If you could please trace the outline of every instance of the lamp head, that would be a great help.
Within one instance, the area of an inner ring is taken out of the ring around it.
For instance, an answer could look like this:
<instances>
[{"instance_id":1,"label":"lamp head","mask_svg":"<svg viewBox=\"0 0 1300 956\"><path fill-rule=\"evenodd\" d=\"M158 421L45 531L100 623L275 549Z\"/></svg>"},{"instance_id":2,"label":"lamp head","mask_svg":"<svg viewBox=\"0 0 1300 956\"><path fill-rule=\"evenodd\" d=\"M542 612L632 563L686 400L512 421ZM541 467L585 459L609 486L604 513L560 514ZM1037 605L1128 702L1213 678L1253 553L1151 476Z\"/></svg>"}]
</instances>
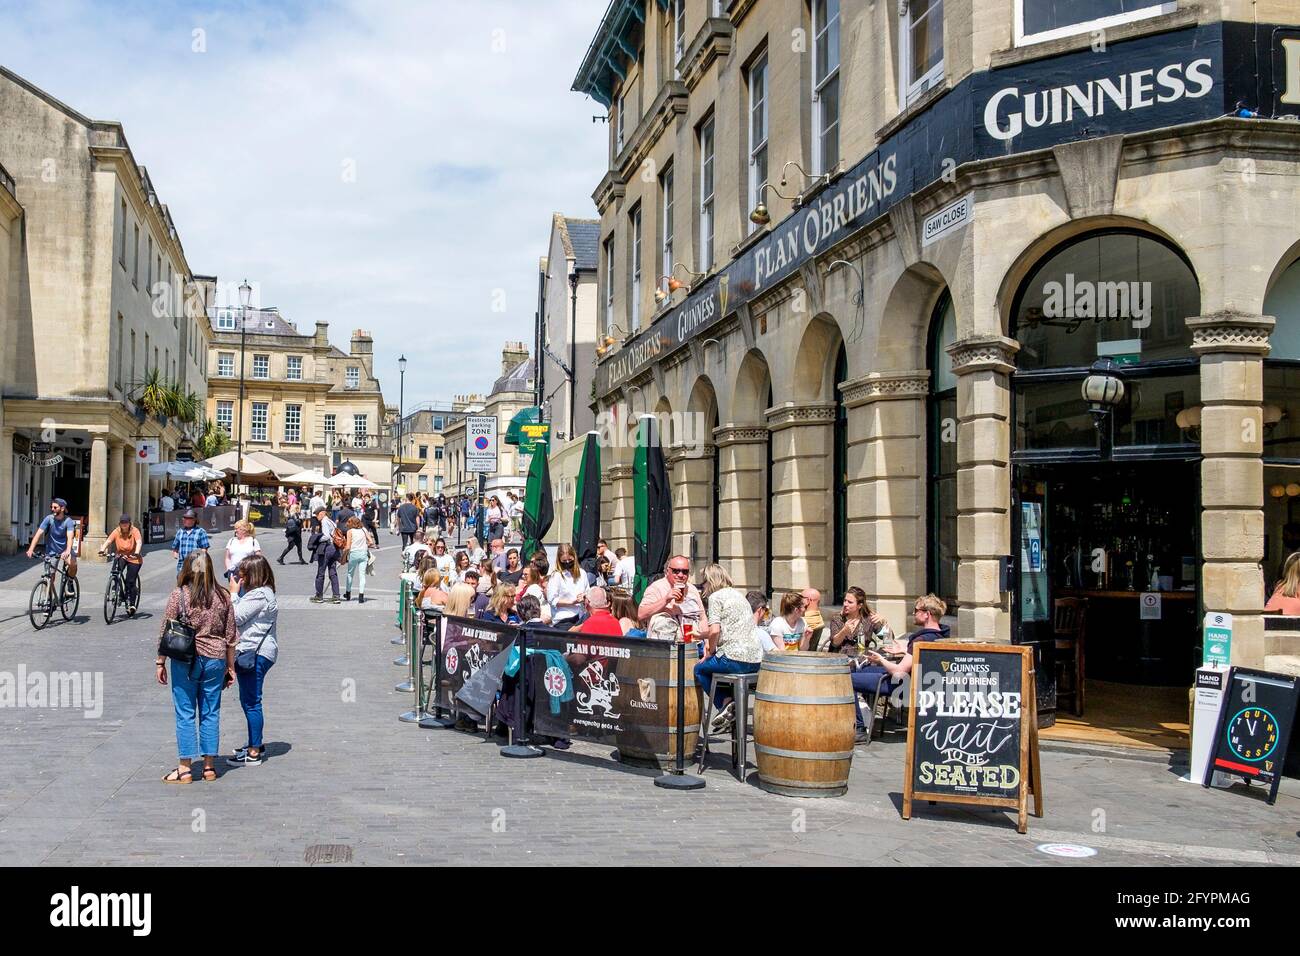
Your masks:
<instances>
[{"instance_id":1,"label":"lamp head","mask_svg":"<svg viewBox=\"0 0 1300 956\"><path fill-rule=\"evenodd\" d=\"M403 353L403 355L399 357L398 363L399 367L399 371L404 373L407 365L407 361Z\"/></svg>"},{"instance_id":2,"label":"lamp head","mask_svg":"<svg viewBox=\"0 0 1300 956\"><path fill-rule=\"evenodd\" d=\"M252 287L245 279L239 288L239 294L241 306L246 309L249 305L251 301Z\"/></svg>"},{"instance_id":3,"label":"lamp head","mask_svg":"<svg viewBox=\"0 0 1300 956\"><path fill-rule=\"evenodd\" d=\"M769 211L765 203L760 201L751 212L749 216L750 221L760 226L769 224L771 220Z\"/></svg>"}]
</instances>

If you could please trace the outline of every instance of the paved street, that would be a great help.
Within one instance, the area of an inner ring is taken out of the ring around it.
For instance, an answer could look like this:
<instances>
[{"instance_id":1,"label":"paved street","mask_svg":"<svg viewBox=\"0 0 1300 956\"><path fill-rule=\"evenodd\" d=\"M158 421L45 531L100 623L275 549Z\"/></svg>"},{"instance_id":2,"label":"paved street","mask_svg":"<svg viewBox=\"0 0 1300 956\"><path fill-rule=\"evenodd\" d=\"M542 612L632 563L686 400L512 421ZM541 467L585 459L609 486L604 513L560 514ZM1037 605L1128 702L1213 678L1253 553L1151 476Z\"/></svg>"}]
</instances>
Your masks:
<instances>
[{"instance_id":1,"label":"paved street","mask_svg":"<svg viewBox=\"0 0 1300 956\"><path fill-rule=\"evenodd\" d=\"M266 680L268 760L259 767L224 769L216 782L166 787L159 779L175 762L172 708L168 691L154 683L151 661L172 564L164 549L146 559L144 612L138 620L104 626L100 609L105 566L85 565L80 617L34 634L26 618L26 595L39 569L18 558L0 563L0 672L93 671L103 674L102 716L88 718L78 709L16 707L0 708L0 859L11 864L303 863L308 846L327 844L350 846L355 863L717 864L721 863L958 865L988 862L1019 865L1300 864L1300 785L1288 779L1276 806L1268 807L1257 793L1209 791L1177 780L1177 770L1160 762L1050 750L1043 753L1047 815L1020 837L1005 813L922 807L911 822L899 818L904 742L899 732L856 753L849 796L831 800L794 800L770 795L728 776L720 753L702 792L671 793L652 786L652 773L622 769L607 758L608 748L582 746L537 760L509 761L482 739L452 731L424 731L395 719L413 700L392 690L404 672L393 665L395 540L383 531L379 573L366 605L309 605L311 567L278 567L281 658ZM243 716L233 689L223 699L222 750L245 743ZM1036 850L1044 842L1080 843L1099 851L1089 860L1064 860ZM279 534L269 531L264 542L278 553Z\"/></svg>"}]
</instances>

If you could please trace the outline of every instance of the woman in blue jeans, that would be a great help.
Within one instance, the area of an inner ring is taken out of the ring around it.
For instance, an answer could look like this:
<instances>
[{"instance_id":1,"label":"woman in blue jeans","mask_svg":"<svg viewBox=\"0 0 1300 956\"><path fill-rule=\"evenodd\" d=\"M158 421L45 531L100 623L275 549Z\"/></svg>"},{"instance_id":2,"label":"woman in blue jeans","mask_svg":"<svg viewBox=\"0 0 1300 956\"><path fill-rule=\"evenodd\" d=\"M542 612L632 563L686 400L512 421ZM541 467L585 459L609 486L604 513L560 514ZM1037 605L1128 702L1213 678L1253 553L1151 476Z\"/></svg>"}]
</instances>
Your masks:
<instances>
[{"instance_id":1,"label":"woman in blue jeans","mask_svg":"<svg viewBox=\"0 0 1300 956\"><path fill-rule=\"evenodd\" d=\"M264 555L254 554L243 560L238 567L239 594L234 607L234 615L239 634L237 646L236 669L240 700L248 725L248 743L226 761L233 766L259 765L262 759L264 719L262 705L262 693L265 676L278 657L277 628L278 611L273 573Z\"/></svg>"},{"instance_id":2,"label":"woman in blue jeans","mask_svg":"<svg viewBox=\"0 0 1300 956\"><path fill-rule=\"evenodd\" d=\"M178 765L162 779L168 784L188 784L192 782L192 761L201 755L204 762L203 779L216 780L214 761L219 748L219 711L222 691L235 682L236 623L230 596L218 584L210 557L206 551L194 551L185 559L178 584L169 597L164 614L160 637L170 620L183 621L195 630L195 659L188 664L173 660L171 664L171 684L175 713ZM155 661L157 682L165 686L169 683L165 657L160 656Z\"/></svg>"}]
</instances>

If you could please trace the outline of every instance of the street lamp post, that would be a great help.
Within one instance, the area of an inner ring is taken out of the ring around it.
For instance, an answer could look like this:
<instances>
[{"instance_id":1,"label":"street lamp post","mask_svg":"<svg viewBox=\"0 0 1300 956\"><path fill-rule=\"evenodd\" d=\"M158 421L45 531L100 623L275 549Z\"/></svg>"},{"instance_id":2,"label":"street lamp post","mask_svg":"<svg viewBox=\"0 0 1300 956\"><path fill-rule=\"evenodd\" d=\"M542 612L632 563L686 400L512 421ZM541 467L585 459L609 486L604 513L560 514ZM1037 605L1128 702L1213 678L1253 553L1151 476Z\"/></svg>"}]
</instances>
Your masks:
<instances>
[{"instance_id":1,"label":"street lamp post","mask_svg":"<svg viewBox=\"0 0 1300 956\"><path fill-rule=\"evenodd\" d=\"M238 403L239 410L238 419L238 437L235 490L237 492L242 479L243 439L244 432L242 426L244 402L245 369L246 317L247 309L251 301L252 288L245 279L239 288L239 293L241 309L240 314L240 369Z\"/></svg>"},{"instance_id":2,"label":"street lamp post","mask_svg":"<svg viewBox=\"0 0 1300 956\"><path fill-rule=\"evenodd\" d=\"M402 475L404 436L404 377L407 361L403 353L398 359L399 371L399 433L397 446L398 468L398 479ZM396 494L396 482L393 493Z\"/></svg>"}]
</instances>

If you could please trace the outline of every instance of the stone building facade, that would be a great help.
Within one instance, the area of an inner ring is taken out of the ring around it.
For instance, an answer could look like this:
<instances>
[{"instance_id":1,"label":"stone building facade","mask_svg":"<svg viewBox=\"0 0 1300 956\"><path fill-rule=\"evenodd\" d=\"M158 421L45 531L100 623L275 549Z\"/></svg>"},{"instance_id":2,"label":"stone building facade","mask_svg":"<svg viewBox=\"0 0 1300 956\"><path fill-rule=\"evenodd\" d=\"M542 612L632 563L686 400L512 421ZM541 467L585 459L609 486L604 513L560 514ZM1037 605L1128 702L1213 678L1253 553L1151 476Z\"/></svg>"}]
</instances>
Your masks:
<instances>
[{"instance_id":1,"label":"stone building facade","mask_svg":"<svg viewBox=\"0 0 1300 956\"><path fill-rule=\"evenodd\" d=\"M399 446L399 429L395 421L389 430L398 453L400 475L396 483L399 494L412 491L434 495L451 491L452 486L448 479L449 461L446 453L445 434L448 428L465 416L463 410L458 410L453 404L432 402L407 412L402 423Z\"/></svg>"},{"instance_id":2,"label":"stone building facade","mask_svg":"<svg viewBox=\"0 0 1300 956\"><path fill-rule=\"evenodd\" d=\"M775 590L861 586L898 631L908 629L913 597L932 590L950 600L959 637L1004 642L1039 637L1055 600L1088 590L1099 604L1155 589L1194 642L1205 610L1233 613L1232 661L1258 666L1298 652L1288 637L1265 632L1262 607L1282 556L1300 545L1290 507L1300 448L1300 186L1300 9L1284 0L1126 4L1050 4L1034 0L781 2L771 0L613 2L600 24L573 86L610 108L610 167L593 194L601 217L600 295L629 334L597 366L597 409L627 424L637 412L660 413L673 477L675 549L724 563L740 586ZM631 546L631 449L617 439L604 512L611 543ZM1126 386L1119 404L1089 409L1080 387L1098 361ZM1160 533L1119 535L1144 501L1162 507ZM661 305L634 272L683 282ZM1173 670L1189 673L1193 647L1180 648ZM1161 551L1160 537L1180 537L1177 553Z\"/></svg>"},{"instance_id":3,"label":"stone building facade","mask_svg":"<svg viewBox=\"0 0 1300 956\"><path fill-rule=\"evenodd\" d=\"M0 362L4 415L0 433L0 553L23 546L34 533L53 496L66 498L73 515L86 518L84 551L93 553L123 510L139 520L160 482L150 479L136 452L144 439L157 439L161 461L174 459L196 436L195 426L146 417L136 402L140 383L152 370L202 399L206 392L205 365L210 330L205 313L205 284L194 277L167 206L161 202L144 167L139 165L119 123L89 119L11 72L0 68L0 161L8 172L0 189L0 225L18 202L23 213L0 228L5 247Z\"/></svg>"},{"instance_id":4,"label":"stone building facade","mask_svg":"<svg viewBox=\"0 0 1300 956\"><path fill-rule=\"evenodd\" d=\"M302 465L303 469L323 469L328 475L344 461L352 461L364 476L385 489L391 482L392 442L385 437L385 407L380 383L373 373L373 341L368 331L354 330L347 353L329 342L327 322L317 322L312 333L304 335L275 308L251 308L244 313L243 366L244 399L241 413L239 394L241 353L240 308L220 306L212 309L213 341L207 357L209 387L207 414L237 442L242 428L245 453L262 450Z\"/></svg>"},{"instance_id":5,"label":"stone building facade","mask_svg":"<svg viewBox=\"0 0 1300 956\"><path fill-rule=\"evenodd\" d=\"M505 442L508 425L516 414L534 403L536 365L522 342L506 342L502 351L501 374L493 383L486 396L476 395L455 396L453 405L460 418L448 425L444 433L445 458L448 464L447 485L458 491L477 481L477 474L466 469L466 416L494 416L497 420L497 470L486 477L485 488L488 494L499 493L503 497L508 490L522 496L531 456L521 454L518 448Z\"/></svg>"}]
</instances>

